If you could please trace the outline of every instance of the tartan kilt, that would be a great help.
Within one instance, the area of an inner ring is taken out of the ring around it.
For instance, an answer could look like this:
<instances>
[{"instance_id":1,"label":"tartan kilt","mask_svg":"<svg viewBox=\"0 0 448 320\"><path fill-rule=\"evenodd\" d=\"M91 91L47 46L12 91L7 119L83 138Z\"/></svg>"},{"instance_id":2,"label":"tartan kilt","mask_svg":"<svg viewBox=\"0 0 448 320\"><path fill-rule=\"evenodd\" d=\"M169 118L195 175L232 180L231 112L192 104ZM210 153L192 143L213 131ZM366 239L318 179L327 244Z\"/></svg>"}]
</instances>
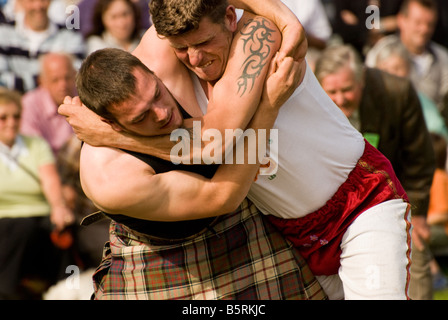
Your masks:
<instances>
[{"instance_id":1,"label":"tartan kilt","mask_svg":"<svg viewBox=\"0 0 448 320\"><path fill-rule=\"evenodd\" d=\"M143 234L138 233L112 220L110 228L110 241L104 246L103 259L93 276L94 288L93 299L104 300L123 300L128 299L163 300L167 299L194 300L272 300L289 299L293 300L327 299L326 295L298 251L273 227L250 201L245 199L237 211L222 217L208 230L197 236L179 243L164 244L156 243Z\"/></svg>"}]
</instances>

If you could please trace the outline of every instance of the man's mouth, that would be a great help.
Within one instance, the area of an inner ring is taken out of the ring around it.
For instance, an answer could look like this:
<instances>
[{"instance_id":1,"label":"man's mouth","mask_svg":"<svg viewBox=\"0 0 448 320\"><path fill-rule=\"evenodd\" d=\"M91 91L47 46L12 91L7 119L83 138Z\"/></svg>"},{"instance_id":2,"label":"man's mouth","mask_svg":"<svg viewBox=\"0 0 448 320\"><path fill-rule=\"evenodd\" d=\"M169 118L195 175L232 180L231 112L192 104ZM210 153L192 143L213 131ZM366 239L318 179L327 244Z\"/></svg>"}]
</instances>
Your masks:
<instances>
[{"instance_id":1,"label":"man's mouth","mask_svg":"<svg viewBox=\"0 0 448 320\"><path fill-rule=\"evenodd\" d=\"M213 60L210 60L210 61L200 66L199 68L203 69L209 67L213 62Z\"/></svg>"}]
</instances>

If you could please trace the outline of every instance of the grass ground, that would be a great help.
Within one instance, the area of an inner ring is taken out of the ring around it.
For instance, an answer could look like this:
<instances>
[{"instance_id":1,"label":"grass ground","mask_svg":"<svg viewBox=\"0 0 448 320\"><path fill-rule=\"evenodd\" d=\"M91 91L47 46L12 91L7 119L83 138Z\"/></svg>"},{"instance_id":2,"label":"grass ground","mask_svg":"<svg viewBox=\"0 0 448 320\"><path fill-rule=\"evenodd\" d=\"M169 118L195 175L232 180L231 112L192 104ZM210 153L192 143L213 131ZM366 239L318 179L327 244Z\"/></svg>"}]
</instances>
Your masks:
<instances>
[{"instance_id":1,"label":"grass ground","mask_svg":"<svg viewBox=\"0 0 448 320\"><path fill-rule=\"evenodd\" d=\"M434 300L448 300L448 289L444 289L446 290L436 291L434 294Z\"/></svg>"},{"instance_id":2,"label":"grass ground","mask_svg":"<svg viewBox=\"0 0 448 320\"><path fill-rule=\"evenodd\" d=\"M447 289L436 291L434 293L434 300L448 300L448 288L445 288ZM442 270L447 277L448 275L448 257L444 257L440 258L436 258Z\"/></svg>"}]
</instances>

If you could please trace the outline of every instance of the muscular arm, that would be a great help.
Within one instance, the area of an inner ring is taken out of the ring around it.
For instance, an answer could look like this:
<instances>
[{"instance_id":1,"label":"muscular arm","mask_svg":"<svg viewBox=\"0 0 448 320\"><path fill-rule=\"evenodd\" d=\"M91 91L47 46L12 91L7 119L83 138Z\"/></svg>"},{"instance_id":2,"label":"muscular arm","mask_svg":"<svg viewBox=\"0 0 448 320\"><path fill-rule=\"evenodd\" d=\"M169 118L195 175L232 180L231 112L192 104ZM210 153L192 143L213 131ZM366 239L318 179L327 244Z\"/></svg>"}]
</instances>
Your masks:
<instances>
[{"instance_id":1,"label":"muscular arm","mask_svg":"<svg viewBox=\"0 0 448 320\"><path fill-rule=\"evenodd\" d=\"M249 164L248 160L241 164L227 164L221 165L213 177L208 179L196 174L183 171L172 171L160 174L156 174L144 163L128 154L116 149L104 148L95 148L85 144L82 151L81 160L81 181L85 192L97 207L110 214L123 214L142 219L161 221L174 221L196 219L224 214L232 211L239 205L246 195L257 172L259 163ZM268 84L275 86L272 90L268 88L263 96L262 103L248 126L254 129L269 129L274 123L279 108L298 84L298 65L290 60L282 63L279 70L269 77ZM246 155L256 150L249 150L249 144L245 143Z\"/></svg>"},{"instance_id":2,"label":"muscular arm","mask_svg":"<svg viewBox=\"0 0 448 320\"><path fill-rule=\"evenodd\" d=\"M274 30L271 34L273 42L269 43L263 39L264 49L269 48L268 56L258 63L258 70L240 69L253 62L244 62L246 58L250 58L251 52L242 50L251 46L246 40L234 41L232 65L236 68L232 70L228 67L225 75L216 85L208 107L209 113L205 118L193 119L202 121L202 131L212 128L222 132L226 129L245 128L256 109L261 87L259 83L263 81L266 68L266 62L270 60L279 47L280 35L272 23L258 24L262 20L256 19L237 35L238 39L250 38L250 32L261 32L262 28ZM170 152L174 144L168 136L152 138L130 136L113 132L106 124L98 125L100 121L92 122L90 127L94 128L95 136L83 136L86 131L83 126L86 119L95 119L91 111L79 109L75 113L70 105L61 105L60 110L62 115L70 116L68 120L78 134L80 139L97 146L104 145L131 150L154 155L170 161ZM194 92L187 69L180 63L165 40L158 38L154 31L150 29L134 53L158 75L184 107L189 105L181 100L190 101L195 100ZM263 9L272 8L267 4L281 7L282 11L267 10L269 14L276 13L276 21L283 21L282 27L284 31L287 26L293 26L287 34L300 35L287 37L289 43L300 44L298 48L306 53L306 41L303 29L297 19L282 2L274 0L269 0L261 6L257 1L246 1L252 5L248 8L257 11L257 6ZM77 121L72 116L82 110L83 116L79 116ZM98 141L98 137L108 137L106 141ZM289 14L280 15L283 10L288 11ZM247 91L247 89L253 86L254 90ZM256 72L256 77L249 78ZM192 116L201 116L199 113ZM155 46L159 50L154 50ZM180 88L180 93L176 92Z\"/></svg>"},{"instance_id":3,"label":"muscular arm","mask_svg":"<svg viewBox=\"0 0 448 320\"><path fill-rule=\"evenodd\" d=\"M282 59L287 56L293 57L296 61L301 62L305 59L307 48L306 34L300 22L292 11L280 0L266 0L262 1L256 0L229 0L229 3L238 8L241 8L267 18L274 22L282 34L283 39L279 53L279 58Z\"/></svg>"}]
</instances>

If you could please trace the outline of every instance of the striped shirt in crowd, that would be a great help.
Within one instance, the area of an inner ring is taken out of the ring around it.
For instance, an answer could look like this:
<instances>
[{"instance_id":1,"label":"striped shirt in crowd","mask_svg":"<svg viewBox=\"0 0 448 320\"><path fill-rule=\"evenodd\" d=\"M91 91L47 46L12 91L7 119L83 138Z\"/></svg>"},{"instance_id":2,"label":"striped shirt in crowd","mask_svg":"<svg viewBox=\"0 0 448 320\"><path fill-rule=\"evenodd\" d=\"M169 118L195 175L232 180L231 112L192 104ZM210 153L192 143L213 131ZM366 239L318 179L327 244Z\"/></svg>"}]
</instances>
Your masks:
<instances>
[{"instance_id":1,"label":"striped shirt in crowd","mask_svg":"<svg viewBox=\"0 0 448 320\"><path fill-rule=\"evenodd\" d=\"M81 33L74 30L68 29L64 26L55 24L50 22L48 29L42 32L36 32L24 27L23 23L18 20L15 22L5 22L0 24L0 85L23 92L29 91L37 86L37 78L40 68L39 57L44 54L50 52L64 52L73 55L75 68L77 71L85 55L85 44Z\"/></svg>"}]
</instances>

